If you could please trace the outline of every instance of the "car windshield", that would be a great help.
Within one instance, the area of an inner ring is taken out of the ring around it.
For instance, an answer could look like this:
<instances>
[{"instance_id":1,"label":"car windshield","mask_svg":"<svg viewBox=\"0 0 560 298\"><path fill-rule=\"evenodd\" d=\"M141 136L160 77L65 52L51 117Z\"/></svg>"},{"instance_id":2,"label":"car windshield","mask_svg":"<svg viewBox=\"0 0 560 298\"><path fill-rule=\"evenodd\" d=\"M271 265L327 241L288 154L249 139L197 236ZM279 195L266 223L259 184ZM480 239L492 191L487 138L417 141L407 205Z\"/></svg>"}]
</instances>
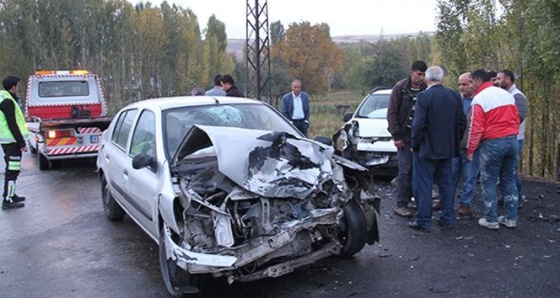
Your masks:
<instances>
[{"instance_id":1,"label":"car windshield","mask_svg":"<svg viewBox=\"0 0 560 298\"><path fill-rule=\"evenodd\" d=\"M189 106L171 109L163 112L163 125L165 132L164 137L167 150L168 158L172 157L184 135L190 130L193 125L200 125L230 127L234 127L250 129L286 132L298 136L302 135L296 130L278 113L267 105L259 104L233 104L230 105Z\"/></svg>"},{"instance_id":2,"label":"car windshield","mask_svg":"<svg viewBox=\"0 0 560 298\"><path fill-rule=\"evenodd\" d=\"M390 96L390 94L379 94L373 93L368 96L359 107L356 116L360 118L386 118L387 114L387 110Z\"/></svg>"}]
</instances>

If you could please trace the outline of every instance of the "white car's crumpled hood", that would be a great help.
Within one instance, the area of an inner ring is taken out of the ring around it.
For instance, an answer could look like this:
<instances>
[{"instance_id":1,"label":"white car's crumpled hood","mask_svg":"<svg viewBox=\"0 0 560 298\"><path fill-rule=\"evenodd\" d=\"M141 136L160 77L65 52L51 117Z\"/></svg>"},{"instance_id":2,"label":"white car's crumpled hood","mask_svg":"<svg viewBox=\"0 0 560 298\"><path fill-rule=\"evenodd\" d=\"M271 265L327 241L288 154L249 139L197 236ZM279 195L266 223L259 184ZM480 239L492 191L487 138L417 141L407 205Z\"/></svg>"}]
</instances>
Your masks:
<instances>
[{"instance_id":1,"label":"white car's crumpled hood","mask_svg":"<svg viewBox=\"0 0 560 298\"><path fill-rule=\"evenodd\" d=\"M208 152L213 151L217 155L219 171L240 186L254 193L267 197L292 197L305 198L312 192L317 190L324 181L333 178L333 167L335 163L331 161L334 152L333 148L307 139L299 138L287 133L226 127L202 126L197 125L192 128L182 141L171 164L176 164L184 158L198 151ZM213 150L207 150L213 146Z\"/></svg>"}]
</instances>

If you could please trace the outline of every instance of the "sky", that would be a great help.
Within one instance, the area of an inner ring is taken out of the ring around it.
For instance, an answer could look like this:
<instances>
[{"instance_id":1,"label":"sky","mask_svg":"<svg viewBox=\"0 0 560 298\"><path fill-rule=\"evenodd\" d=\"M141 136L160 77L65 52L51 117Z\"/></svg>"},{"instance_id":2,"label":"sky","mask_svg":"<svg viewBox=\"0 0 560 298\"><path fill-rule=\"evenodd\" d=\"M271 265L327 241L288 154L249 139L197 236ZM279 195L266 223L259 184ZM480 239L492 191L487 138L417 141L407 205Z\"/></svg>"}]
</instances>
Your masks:
<instances>
[{"instance_id":1,"label":"sky","mask_svg":"<svg viewBox=\"0 0 560 298\"><path fill-rule=\"evenodd\" d=\"M346 0L342 1L334 0L268 0L268 14L269 24L276 21L280 21L286 30L291 23L309 22L313 25L327 22L331 30L331 36L356 35L386 35L407 33L432 32L436 30L436 0ZM205 29L209 18L213 13L217 19L225 23L227 37L244 39L246 35L246 0L167 0L168 3L174 3L183 8L190 8L198 18L201 29ZM152 0L153 5L159 6L162 1ZM132 3L149 2L133 0ZM253 7L256 0L249 0ZM259 0L260 5L265 4L264 0Z\"/></svg>"}]
</instances>

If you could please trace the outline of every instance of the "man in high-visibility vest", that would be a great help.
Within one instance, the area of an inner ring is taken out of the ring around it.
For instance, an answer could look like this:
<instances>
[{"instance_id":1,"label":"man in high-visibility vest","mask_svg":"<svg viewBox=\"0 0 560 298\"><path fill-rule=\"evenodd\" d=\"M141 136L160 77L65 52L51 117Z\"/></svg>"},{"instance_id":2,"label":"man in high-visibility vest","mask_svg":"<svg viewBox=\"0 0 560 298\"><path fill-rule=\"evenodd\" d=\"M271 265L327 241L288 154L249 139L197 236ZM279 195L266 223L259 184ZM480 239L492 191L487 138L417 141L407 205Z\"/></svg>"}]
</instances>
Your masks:
<instances>
[{"instance_id":1,"label":"man in high-visibility vest","mask_svg":"<svg viewBox=\"0 0 560 298\"><path fill-rule=\"evenodd\" d=\"M14 76L8 76L2 81L4 90L0 91L0 143L4 152L4 157L6 165L5 174L4 189L2 199L2 210L24 207L24 203L25 197L21 197L15 194L15 186L17 178L20 172L21 164L22 152L27 152L26 140L29 138L29 134L24 117L20 108L15 99L20 79Z\"/></svg>"}]
</instances>

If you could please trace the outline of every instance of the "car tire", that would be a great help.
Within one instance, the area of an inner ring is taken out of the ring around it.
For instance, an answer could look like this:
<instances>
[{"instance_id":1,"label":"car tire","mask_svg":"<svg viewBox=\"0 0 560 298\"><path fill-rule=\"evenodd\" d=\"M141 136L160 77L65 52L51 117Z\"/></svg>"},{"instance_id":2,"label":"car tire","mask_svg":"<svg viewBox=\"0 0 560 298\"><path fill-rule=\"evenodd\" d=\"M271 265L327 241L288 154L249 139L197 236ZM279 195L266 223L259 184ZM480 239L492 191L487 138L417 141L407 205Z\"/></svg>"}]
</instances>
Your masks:
<instances>
[{"instance_id":1,"label":"car tire","mask_svg":"<svg viewBox=\"0 0 560 298\"><path fill-rule=\"evenodd\" d=\"M48 170L49 168L49 162L47 158L42 154L39 154L38 159L38 163L40 171L41 170Z\"/></svg>"},{"instance_id":2,"label":"car tire","mask_svg":"<svg viewBox=\"0 0 560 298\"><path fill-rule=\"evenodd\" d=\"M103 204L104 212L107 218L111 221L118 221L123 219L125 212L120 205L116 202L111 193L109 189L108 184L103 174L102 176L101 181L102 200Z\"/></svg>"},{"instance_id":3,"label":"car tire","mask_svg":"<svg viewBox=\"0 0 560 298\"><path fill-rule=\"evenodd\" d=\"M357 201L352 199L344 205L343 209L344 213L342 229L339 235L339 239L343 245L343 246L338 256L342 258L349 258L359 252L365 246L367 235L367 221L363 212Z\"/></svg>"},{"instance_id":4,"label":"car tire","mask_svg":"<svg viewBox=\"0 0 560 298\"><path fill-rule=\"evenodd\" d=\"M160 233L159 240L159 258L162 275L167 291L173 296L181 296L185 294L194 294L199 293L204 280L205 279L203 275L192 275L175 264L174 260L167 259L165 241L165 228L163 228Z\"/></svg>"}]
</instances>

